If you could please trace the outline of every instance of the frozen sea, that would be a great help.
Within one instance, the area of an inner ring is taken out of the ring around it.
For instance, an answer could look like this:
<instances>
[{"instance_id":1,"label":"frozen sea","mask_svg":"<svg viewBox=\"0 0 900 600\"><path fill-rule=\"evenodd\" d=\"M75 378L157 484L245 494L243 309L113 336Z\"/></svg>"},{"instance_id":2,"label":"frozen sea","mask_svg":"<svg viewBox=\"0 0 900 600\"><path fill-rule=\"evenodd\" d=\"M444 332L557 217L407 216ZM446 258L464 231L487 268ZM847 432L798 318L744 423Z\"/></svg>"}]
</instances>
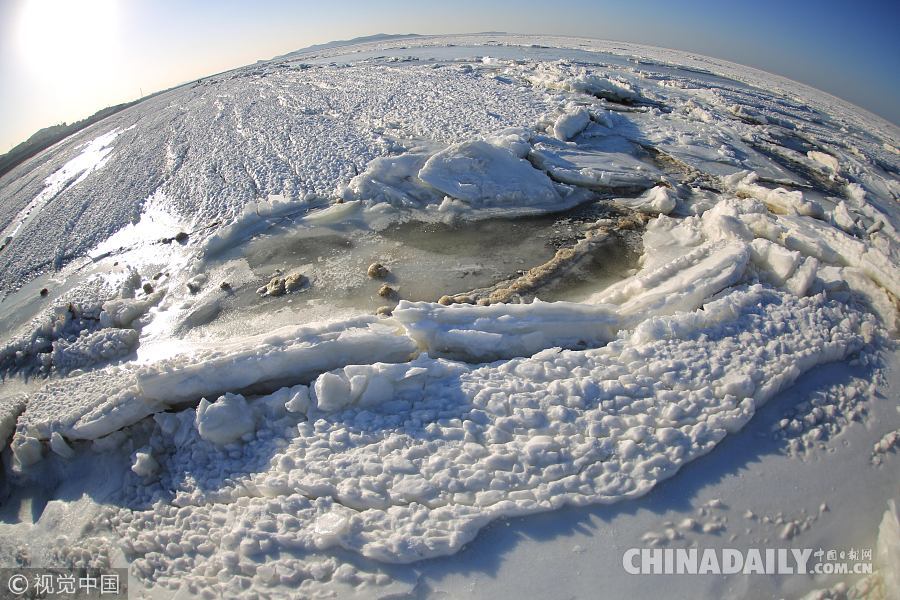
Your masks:
<instances>
[{"instance_id":1,"label":"frozen sea","mask_svg":"<svg viewBox=\"0 0 900 600\"><path fill-rule=\"evenodd\" d=\"M127 567L134 598L508 598L724 598L898 598L899 590L900 356L896 347L900 290L900 130L848 103L793 81L717 59L657 48L577 38L484 34L414 37L304 50L179 86L106 118L26 161L0 179L0 434L4 446L0 501L0 566ZM873 552L868 573L633 575L622 564L629 550L799 549Z\"/></svg>"}]
</instances>

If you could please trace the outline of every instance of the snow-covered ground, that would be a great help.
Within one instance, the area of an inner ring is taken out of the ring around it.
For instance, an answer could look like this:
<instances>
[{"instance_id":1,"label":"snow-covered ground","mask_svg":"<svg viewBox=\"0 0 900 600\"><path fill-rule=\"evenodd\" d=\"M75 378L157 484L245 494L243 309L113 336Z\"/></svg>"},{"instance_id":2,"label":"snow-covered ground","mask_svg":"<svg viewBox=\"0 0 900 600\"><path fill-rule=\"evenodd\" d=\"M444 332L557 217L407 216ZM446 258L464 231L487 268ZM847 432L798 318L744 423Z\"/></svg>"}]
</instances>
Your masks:
<instances>
[{"instance_id":1,"label":"snow-covered ground","mask_svg":"<svg viewBox=\"0 0 900 600\"><path fill-rule=\"evenodd\" d=\"M738 65L667 50L585 39L486 35L412 38L302 51L179 87L123 111L50 148L0 179L0 437L4 441L0 518L0 566L130 566L132 588L152 597L190 596L487 597L681 597L895 597L900 543L893 499L900 499L900 356L896 348L900 286L900 133L895 126L809 87ZM621 562L627 548L873 548L873 575L630 575Z\"/></svg>"}]
</instances>

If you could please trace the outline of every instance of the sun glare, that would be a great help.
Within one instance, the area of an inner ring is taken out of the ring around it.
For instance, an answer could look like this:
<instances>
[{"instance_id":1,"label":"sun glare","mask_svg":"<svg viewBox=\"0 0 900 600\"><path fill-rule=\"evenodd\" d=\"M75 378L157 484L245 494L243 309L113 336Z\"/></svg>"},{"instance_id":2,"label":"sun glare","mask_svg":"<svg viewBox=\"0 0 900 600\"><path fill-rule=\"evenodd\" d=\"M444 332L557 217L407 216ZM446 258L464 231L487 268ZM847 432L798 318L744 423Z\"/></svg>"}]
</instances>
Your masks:
<instances>
[{"instance_id":1,"label":"sun glare","mask_svg":"<svg viewBox=\"0 0 900 600\"><path fill-rule=\"evenodd\" d=\"M117 57L117 0L25 0L18 19L17 44L21 57L21 62L36 79L93 79L113 65Z\"/></svg>"}]
</instances>

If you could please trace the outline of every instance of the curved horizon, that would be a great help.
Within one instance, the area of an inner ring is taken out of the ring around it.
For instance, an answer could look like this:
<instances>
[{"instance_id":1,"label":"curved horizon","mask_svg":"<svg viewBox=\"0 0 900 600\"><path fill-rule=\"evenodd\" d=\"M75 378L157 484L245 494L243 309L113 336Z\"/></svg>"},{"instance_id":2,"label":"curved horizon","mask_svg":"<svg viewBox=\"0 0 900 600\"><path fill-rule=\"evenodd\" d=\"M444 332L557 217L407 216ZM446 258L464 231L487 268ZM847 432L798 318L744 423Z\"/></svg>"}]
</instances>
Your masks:
<instances>
[{"instance_id":1,"label":"curved horizon","mask_svg":"<svg viewBox=\"0 0 900 600\"><path fill-rule=\"evenodd\" d=\"M378 31L419 32L423 35L464 35L459 31L541 31L540 35L580 37L637 44L693 53L758 69L820 90L884 119L896 127L900 122L899 81L891 75L900 69L900 48L892 29L900 19L900 7L881 3L858 9L839 2L803 2L784 7L768 0L750 6L724 7L706 0L677 8L657 0L634 6L567 0L550 9L532 0L516 3L505 0L485 5L466 0L451 7L418 5L407 0L392 0L377 8L352 0L335 9L276 0L252 7L219 4L204 0L186 7L173 2L83 0L77 13L64 13L62 0L13 0L0 6L0 109L7 117L0 125L0 150L8 150L42 128L61 122L71 123L102 109L203 77L334 40L354 39Z\"/></svg>"},{"instance_id":2,"label":"curved horizon","mask_svg":"<svg viewBox=\"0 0 900 600\"><path fill-rule=\"evenodd\" d=\"M144 95L131 100L125 100L121 104L101 106L77 120L85 120L107 109L124 104L129 105L202 79L252 66L256 64L280 60L292 55L327 50L338 50L385 40L389 41L412 40L430 38L451 38L455 37L496 36L582 39L603 43L626 44L643 48L674 52L687 56L692 55L717 62L754 70L771 77L777 77L826 95L844 103L865 116L880 119L885 124L895 129L900 129L900 125L884 116L867 109L847 99L799 80L754 66L698 52L619 39L601 38L579 35L497 31L478 31L436 34L402 33L377 33L364 35L349 39L332 40L307 46L280 54L270 58L261 58L218 71L205 73L163 88L155 89ZM49 124L36 131L67 124L67 122ZM609 52L609 50L590 50L594 52Z\"/></svg>"}]
</instances>

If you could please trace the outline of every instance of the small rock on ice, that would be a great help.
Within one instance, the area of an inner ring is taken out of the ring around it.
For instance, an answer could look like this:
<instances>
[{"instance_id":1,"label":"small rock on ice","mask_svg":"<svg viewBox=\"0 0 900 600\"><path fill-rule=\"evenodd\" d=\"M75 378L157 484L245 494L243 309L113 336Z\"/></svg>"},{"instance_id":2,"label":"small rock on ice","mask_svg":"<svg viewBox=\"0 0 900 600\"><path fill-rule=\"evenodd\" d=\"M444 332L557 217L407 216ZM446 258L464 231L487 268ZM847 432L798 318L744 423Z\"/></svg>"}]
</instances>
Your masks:
<instances>
[{"instance_id":1,"label":"small rock on ice","mask_svg":"<svg viewBox=\"0 0 900 600\"><path fill-rule=\"evenodd\" d=\"M208 279L206 275L200 274L188 280L186 284L190 293L195 294L199 292Z\"/></svg>"},{"instance_id":2,"label":"small rock on ice","mask_svg":"<svg viewBox=\"0 0 900 600\"><path fill-rule=\"evenodd\" d=\"M378 291L378 296L385 298L397 298L398 294L397 290L387 285L383 285Z\"/></svg>"},{"instance_id":3,"label":"small rock on ice","mask_svg":"<svg viewBox=\"0 0 900 600\"><path fill-rule=\"evenodd\" d=\"M389 269L380 263L376 262L368 266L367 273L368 277L380 279L386 277L389 273Z\"/></svg>"},{"instance_id":4,"label":"small rock on ice","mask_svg":"<svg viewBox=\"0 0 900 600\"><path fill-rule=\"evenodd\" d=\"M300 289L303 285L305 281L305 277L299 273L293 273L284 278L284 285L285 291L289 293Z\"/></svg>"},{"instance_id":5,"label":"small rock on ice","mask_svg":"<svg viewBox=\"0 0 900 600\"><path fill-rule=\"evenodd\" d=\"M302 288L307 279L300 273L292 273L284 277L276 276L271 279L268 284L258 289L257 292L262 295L275 297L296 291Z\"/></svg>"}]
</instances>

